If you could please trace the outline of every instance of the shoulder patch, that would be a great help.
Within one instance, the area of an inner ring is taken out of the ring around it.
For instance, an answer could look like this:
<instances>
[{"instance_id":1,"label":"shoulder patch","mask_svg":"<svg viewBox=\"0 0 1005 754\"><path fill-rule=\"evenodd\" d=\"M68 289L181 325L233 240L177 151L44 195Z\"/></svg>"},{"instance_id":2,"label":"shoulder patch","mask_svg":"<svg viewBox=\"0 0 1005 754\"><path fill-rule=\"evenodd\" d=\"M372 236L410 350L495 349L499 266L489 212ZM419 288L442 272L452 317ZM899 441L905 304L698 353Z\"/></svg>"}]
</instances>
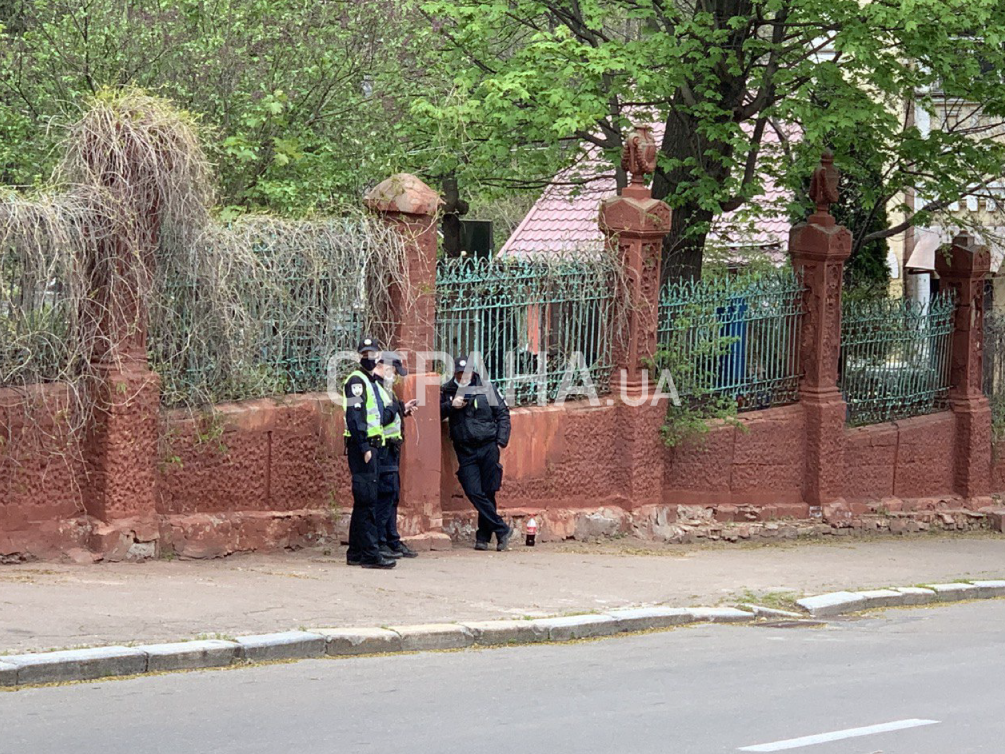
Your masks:
<instances>
[{"instance_id":1,"label":"shoulder patch","mask_svg":"<svg viewBox=\"0 0 1005 754\"><path fill-rule=\"evenodd\" d=\"M362 396L364 388L362 383L357 382L351 385L351 391L354 396L358 397Z\"/></svg>"}]
</instances>

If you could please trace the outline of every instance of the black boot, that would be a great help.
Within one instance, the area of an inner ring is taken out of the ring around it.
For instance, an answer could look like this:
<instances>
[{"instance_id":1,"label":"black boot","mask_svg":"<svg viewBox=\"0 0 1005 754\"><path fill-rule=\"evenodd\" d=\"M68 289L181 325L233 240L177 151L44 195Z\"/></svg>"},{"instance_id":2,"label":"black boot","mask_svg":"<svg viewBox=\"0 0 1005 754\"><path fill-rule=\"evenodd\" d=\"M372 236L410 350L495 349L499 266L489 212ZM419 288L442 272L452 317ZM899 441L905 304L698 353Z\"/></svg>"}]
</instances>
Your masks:
<instances>
[{"instance_id":1,"label":"black boot","mask_svg":"<svg viewBox=\"0 0 1005 754\"><path fill-rule=\"evenodd\" d=\"M508 544L515 530L511 527L503 534L497 536L497 551L504 551L508 549Z\"/></svg>"},{"instance_id":2,"label":"black boot","mask_svg":"<svg viewBox=\"0 0 1005 754\"><path fill-rule=\"evenodd\" d=\"M397 560L381 557L377 561L362 562L361 567L365 569L393 569L397 564Z\"/></svg>"}]
</instances>

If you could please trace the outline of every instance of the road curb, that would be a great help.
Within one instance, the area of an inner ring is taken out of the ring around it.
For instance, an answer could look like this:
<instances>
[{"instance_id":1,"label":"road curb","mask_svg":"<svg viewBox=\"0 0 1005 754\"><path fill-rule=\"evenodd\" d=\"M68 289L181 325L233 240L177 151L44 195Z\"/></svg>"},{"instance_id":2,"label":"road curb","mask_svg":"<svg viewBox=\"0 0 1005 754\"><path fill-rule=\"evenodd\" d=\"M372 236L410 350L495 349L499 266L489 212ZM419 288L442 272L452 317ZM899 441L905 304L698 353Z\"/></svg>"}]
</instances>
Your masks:
<instances>
[{"instance_id":1,"label":"road curb","mask_svg":"<svg viewBox=\"0 0 1005 754\"><path fill-rule=\"evenodd\" d=\"M988 599L1005 596L1005 581L990 580L984 581L925 584L919 587L902 587L854 592L842 591L813 596L797 600L796 604L806 613L814 617L829 617L876 608L910 606L980 599Z\"/></svg>"},{"instance_id":2,"label":"road curb","mask_svg":"<svg viewBox=\"0 0 1005 754\"><path fill-rule=\"evenodd\" d=\"M238 637L234 640L239 646L238 657L249 662L261 662L306 659L325 655L327 638L321 634L299 631L285 632Z\"/></svg>"},{"instance_id":3,"label":"road curb","mask_svg":"<svg viewBox=\"0 0 1005 754\"><path fill-rule=\"evenodd\" d=\"M3 661L17 667L17 686L43 684L82 680L92 680L114 676L132 675L147 672L147 654L141 650L122 646L103 647L11 656L5 657Z\"/></svg>"},{"instance_id":4,"label":"road curb","mask_svg":"<svg viewBox=\"0 0 1005 754\"><path fill-rule=\"evenodd\" d=\"M163 672L228 666L233 663L239 655L240 646L237 642L220 640L198 640L194 641L161 644L143 645L136 648L146 653L147 659L146 672Z\"/></svg>"},{"instance_id":5,"label":"road curb","mask_svg":"<svg viewBox=\"0 0 1005 754\"><path fill-rule=\"evenodd\" d=\"M539 619L531 622L537 626L544 628L548 631L549 640L555 642L569 641L586 638L594 638L613 635L620 632L618 621L612 616L601 614L588 614L553 618Z\"/></svg>"},{"instance_id":6,"label":"road curb","mask_svg":"<svg viewBox=\"0 0 1005 754\"><path fill-rule=\"evenodd\" d=\"M18 671L17 666L6 662L0 662L0 687L13 687L17 685L17 677Z\"/></svg>"},{"instance_id":7,"label":"road curb","mask_svg":"<svg viewBox=\"0 0 1005 754\"><path fill-rule=\"evenodd\" d=\"M741 607L754 613L755 618L764 618L774 620L782 619L786 620L797 619L803 619L804 615L802 614L776 608L770 608L750 603L744 603Z\"/></svg>"},{"instance_id":8,"label":"road curb","mask_svg":"<svg viewBox=\"0 0 1005 754\"><path fill-rule=\"evenodd\" d=\"M471 630L460 624L425 624L398 627L392 626L388 628L400 636L402 651L429 651L467 648L474 643L474 635Z\"/></svg>"},{"instance_id":9,"label":"road curb","mask_svg":"<svg viewBox=\"0 0 1005 754\"><path fill-rule=\"evenodd\" d=\"M695 622L696 618L688 608L675 608L655 607L653 608L630 608L614 610L606 613L618 622L619 632L631 632L658 629L663 629Z\"/></svg>"},{"instance_id":10,"label":"road curb","mask_svg":"<svg viewBox=\"0 0 1005 754\"><path fill-rule=\"evenodd\" d=\"M402 651L402 640L399 634L390 630L378 628L362 628L360 629L317 629L316 632L327 638L326 654L330 656L350 656L398 652Z\"/></svg>"},{"instance_id":11,"label":"road curb","mask_svg":"<svg viewBox=\"0 0 1005 754\"><path fill-rule=\"evenodd\" d=\"M898 587L893 590L899 592L905 596L904 606L919 606L933 603L937 600L937 596L934 590L920 587Z\"/></svg>"},{"instance_id":12,"label":"road curb","mask_svg":"<svg viewBox=\"0 0 1005 754\"><path fill-rule=\"evenodd\" d=\"M840 591L800 599L796 601L796 605L814 617L830 617L863 609L865 605L865 599L857 594L847 591Z\"/></svg>"},{"instance_id":13,"label":"road curb","mask_svg":"<svg viewBox=\"0 0 1005 754\"><path fill-rule=\"evenodd\" d=\"M977 598L980 590L974 585L967 583L949 583L945 584L926 584L925 587L933 590L937 596L937 601L942 602L949 602Z\"/></svg>"},{"instance_id":14,"label":"road curb","mask_svg":"<svg viewBox=\"0 0 1005 754\"><path fill-rule=\"evenodd\" d=\"M729 623L747 622L752 621L755 617L755 612L726 607L700 607L698 608L687 608L688 612L696 622Z\"/></svg>"},{"instance_id":15,"label":"road curb","mask_svg":"<svg viewBox=\"0 0 1005 754\"><path fill-rule=\"evenodd\" d=\"M740 607L653 607L616 609L603 613L523 620L474 621L376 628L324 628L237 637L233 640L202 640L130 647L117 646L0 656L0 688L13 688L161 672L225 667L248 663L444 650L553 642L557 643L701 623L743 623L808 615L820 619L871 609L1005 597L1005 580L977 581L857 591L839 591L798 599L800 614L749 604Z\"/></svg>"},{"instance_id":16,"label":"road curb","mask_svg":"<svg viewBox=\"0 0 1005 754\"><path fill-rule=\"evenodd\" d=\"M523 644L547 642L550 638L548 628L533 621L516 620L465 622L461 624L472 632L475 644L483 646L498 646L512 644Z\"/></svg>"}]
</instances>

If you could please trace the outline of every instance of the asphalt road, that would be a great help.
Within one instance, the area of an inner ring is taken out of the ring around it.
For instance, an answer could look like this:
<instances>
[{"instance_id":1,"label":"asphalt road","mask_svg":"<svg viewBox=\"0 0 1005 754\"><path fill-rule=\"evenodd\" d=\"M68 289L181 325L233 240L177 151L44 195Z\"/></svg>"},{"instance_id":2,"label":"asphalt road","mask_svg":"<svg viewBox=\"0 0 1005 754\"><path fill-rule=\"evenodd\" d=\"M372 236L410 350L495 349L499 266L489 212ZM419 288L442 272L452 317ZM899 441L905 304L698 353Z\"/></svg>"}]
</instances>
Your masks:
<instances>
[{"instance_id":1,"label":"asphalt road","mask_svg":"<svg viewBox=\"0 0 1005 754\"><path fill-rule=\"evenodd\" d=\"M654 752L673 754L749 751L792 751L810 754L957 754L1005 751L1005 600L923 609L899 610L815 628L703 626L662 633L571 644L386 657L312 661L226 671L210 671L0 693L0 754L164 754L180 752L257 753L405 752L419 754L539 752L580 754Z\"/></svg>"}]
</instances>

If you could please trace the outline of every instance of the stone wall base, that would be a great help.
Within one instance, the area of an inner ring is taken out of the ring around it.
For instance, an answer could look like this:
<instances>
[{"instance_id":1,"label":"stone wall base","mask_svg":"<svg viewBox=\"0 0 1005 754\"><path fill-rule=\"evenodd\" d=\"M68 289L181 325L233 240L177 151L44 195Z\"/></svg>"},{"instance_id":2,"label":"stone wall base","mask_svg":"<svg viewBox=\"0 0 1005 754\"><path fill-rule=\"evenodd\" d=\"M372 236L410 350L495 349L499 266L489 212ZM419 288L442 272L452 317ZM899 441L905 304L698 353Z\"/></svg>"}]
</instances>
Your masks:
<instances>
[{"instance_id":1,"label":"stone wall base","mask_svg":"<svg viewBox=\"0 0 1005 754\"><path fill-rule=\"evenodd\" d=\"M908 534L937 531L1005 530L1005 509L991 497L966 499L948 497L905 500L892 498L871 504L837 502L817 509L804 506L810 517L791 515L799 506L743 506L649 505L630 511L617 506L575 509L508 508L502 515L523 535L526 523L533 516L538 522L538 542L573 541L593 542L628 537L655 542L672 543L761 541L872 534ZM264 552L343 543L347 542L349 514L307 509L282 512L248 512L159 516L153 520L127 519L108 524L88 516L34 525L31 529L0 532L0 564L40 559L68 559L78 563L138 561L161 557L212 558L243 552ZM426 532L404 537L413 548L422 551L451 549L453 542L473 542L476 521L474 510L444 512L443 532ZM404 516L398 526L405 532L416 527Z\"/></svg>"},{"instance_id":2,"label":"stone wall base","mask_svg":"<svg viewBox=\"0 0 1005 754\"><path fill-rule=\"evenodd\" d=\"M809 508L810 517L775 516L778 507L766 506L772 512L765 516L765 507L729 506L651 505L629 511L616 506L587 509L506 509L503 517L523 534L527 521L534 516L538 525L538 541L549 542L570 540L592 542L631 536L646 541L680 544L708 541L736 542L740 541L794 539L828 536L849 536L880 533L901 535L933 531L963 532L984 529L1003 531L1005 512L995 508L992 498L933 498L904 500L892 499L866 504L837 502L818 509ZM453 540L465 543L474 539L477 517L473 511L444 512L444 530Z\"/></svg>"},{"instance_id":3,"label":"stone wall base","mask_svg":"<svg viewBox=\"0 0 1005 754\"><path fill-rule=\"evenodd\" d=\"M0 533L0 564L39 559L68 559L78 563L97 562L139 561L161 557L176 557L197 559L220 557L240 552L264 552L339 543L347 539L349 515L311 509L306 510L177 515L161 515L152 520L126 519L107 524L89 516L42 524L30 530Z\"/></svg>"}]
</instances>

